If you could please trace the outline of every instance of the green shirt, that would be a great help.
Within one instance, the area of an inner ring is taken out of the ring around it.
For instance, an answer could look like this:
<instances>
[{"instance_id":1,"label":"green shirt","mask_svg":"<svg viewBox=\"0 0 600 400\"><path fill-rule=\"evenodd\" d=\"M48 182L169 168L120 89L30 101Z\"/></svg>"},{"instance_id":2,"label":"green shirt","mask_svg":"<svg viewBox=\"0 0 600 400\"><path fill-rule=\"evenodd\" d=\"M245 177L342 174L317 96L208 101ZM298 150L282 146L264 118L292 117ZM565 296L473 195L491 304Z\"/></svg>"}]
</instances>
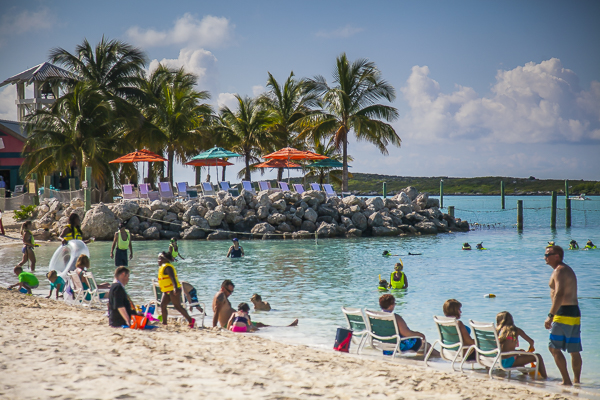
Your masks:
<instances>
[{"instance_id":1,"label":"green shirt","mask_svg":"<svg viewBox=\"0 0 600 400\"><path fill-rule=\"evenodd\" d=\"M23 272L18 275L19 282L24 283L25 283L31 287L33 287L39 285L39 281L35 275L29 272Z\"/></svg>"}]
</instances>

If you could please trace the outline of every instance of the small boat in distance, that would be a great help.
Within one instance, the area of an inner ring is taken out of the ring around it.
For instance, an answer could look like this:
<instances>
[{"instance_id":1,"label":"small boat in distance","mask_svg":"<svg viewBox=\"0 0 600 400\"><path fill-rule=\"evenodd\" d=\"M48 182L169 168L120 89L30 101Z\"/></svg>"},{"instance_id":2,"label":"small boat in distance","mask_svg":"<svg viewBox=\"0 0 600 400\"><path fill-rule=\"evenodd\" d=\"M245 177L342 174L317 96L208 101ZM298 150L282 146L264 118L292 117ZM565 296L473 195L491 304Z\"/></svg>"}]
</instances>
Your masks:
<instances>
[{"instance_id":1,"label":"small boat in distance","mask_svg":"<svg viewBox=\"0 0 600 400\"><path fill-rule=\"evenodd\" d=\"M587 198L585 194L580 194L579 196L571 197L568 198L571 200L590 200L592 199L588 197Z\"/></svg>"}]
</instances>

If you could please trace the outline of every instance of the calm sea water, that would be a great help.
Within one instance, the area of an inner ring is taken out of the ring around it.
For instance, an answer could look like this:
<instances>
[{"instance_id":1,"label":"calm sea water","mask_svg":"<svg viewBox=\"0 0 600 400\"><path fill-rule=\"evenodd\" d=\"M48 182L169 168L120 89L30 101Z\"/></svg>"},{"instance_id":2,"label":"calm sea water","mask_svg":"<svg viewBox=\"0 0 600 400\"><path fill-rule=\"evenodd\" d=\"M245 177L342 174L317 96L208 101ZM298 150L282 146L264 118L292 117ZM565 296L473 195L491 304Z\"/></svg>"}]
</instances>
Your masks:
<instances>
[{"instance_id":1,"label":"calm sea water","mask_svg":"<svg viewBox=\"0 0 600 400\"><path fill-rule=\"evenodd\" d=\"M383 249L401 255L410 284L408 290L395 292L398 304L396 311L402 314L411 329L423 332L431 343L437 336L431 316L442 315L442 303L454 297L463 303L463 320L494 321L497 313L506 310L512 312L517 325L536 341L536 348L544 357L551 377L558 378L559 374L547 349L548 335L543 324L550 307L548 282L552 269L543 262L544 247L551 240L566 248L573 237L582 247L589 238L600 245L600 197L589 201L573 201L572 228L564 228L564 211L559 209L556 231L550 229L550 197L507 197L505 211L499 210L499 197L473 197L449 196L444 199L445 206L456 206L456 216L482 225L471 232L420 237L343 239L290 241L247 241L241 243L247 255L244 259L232 260L224 258L230 242L180 241L180 251L187 259L177 264L179 276L197 287L199 299L209 306L223 279L232 279L237 287L230 299L234 307L241 302L248 302L252 293L260 293L273 307L274 311L253 313L253 319L267 324L286 325L296 318L301 319L298 329L272 328L261 330L259 334L277 340L328 349L332 347L337 326L345 326L340 306L378 308L378 274L388 278L398 257L382 258ZM580 306L582 311L583 381L587 387L598 388L600 375L600 249L593 251L566 251L565 262L572 266L578 276ZM156 253L167 249L168 241L134 243L134 258L128 291L133 298L140 302L151 298L150 282L157 272ZM90 244L92 266L98 281L110 281L114 266L109 256L110 242ZM12 268L21 258L20 248L11 246L0 249L6 265L0 272L0 281L13 282ZM55 245L37 249L41 289L49 288L44 276ZM524 230L518 233L516 227L516 199L524 199ZM461 244L466 241L474 245L482 240L488 251L461 251ZM488 293L496 294L496 299L483 298ZM559 199L559 208L564 208L564 199ZM423 254L419 256L406 256L408 252ZM205 321L210 324L212 312Z\"/></svg>"}]
</instances>

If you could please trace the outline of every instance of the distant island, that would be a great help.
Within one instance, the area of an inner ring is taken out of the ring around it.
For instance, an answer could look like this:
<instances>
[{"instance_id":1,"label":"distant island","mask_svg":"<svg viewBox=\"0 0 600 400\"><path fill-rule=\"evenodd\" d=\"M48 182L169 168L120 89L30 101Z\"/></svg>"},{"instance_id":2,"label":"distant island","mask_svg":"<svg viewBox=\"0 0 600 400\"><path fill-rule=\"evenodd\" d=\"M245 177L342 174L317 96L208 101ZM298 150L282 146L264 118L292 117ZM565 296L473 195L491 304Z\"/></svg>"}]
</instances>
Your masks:
<instances>
[{"instance_id":1,"label":"distant island","mask_svg":"<svg viewBox=\"0 0 600 400\"><path fill-rule=\"evenodd\" d=\"M500 182L505 181L505 195L550 195L551 191L555 191L559 194L564 194L565 180L549 179L537 179L533 177L526 178L504 177L489 177L457 178L441 176L437 177L414 177L359 173L352 173L352 177L348 181L349 191L359 195L382 195L382 182L386 182L388 196L394 194L408 186L413 186L421 192L427 192L433 195L439 194L440 180L444 179L444 195L500 195ZM600 195L600 181L569 180L569 195L585 194L590 195ZM333 181L334 188L339 192L340 186ZM291 179L300 183L302 178Z\"/></svg>"}]
</instances>

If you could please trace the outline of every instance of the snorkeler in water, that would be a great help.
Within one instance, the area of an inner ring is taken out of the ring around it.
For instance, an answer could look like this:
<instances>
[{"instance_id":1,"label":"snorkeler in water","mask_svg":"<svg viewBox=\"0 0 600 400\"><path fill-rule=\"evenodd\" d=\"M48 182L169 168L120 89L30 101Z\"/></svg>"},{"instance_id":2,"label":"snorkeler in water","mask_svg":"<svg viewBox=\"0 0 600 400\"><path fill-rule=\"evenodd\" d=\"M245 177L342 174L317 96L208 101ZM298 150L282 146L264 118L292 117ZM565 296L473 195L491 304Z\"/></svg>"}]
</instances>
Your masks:
<instances>
[{"instance_id":1,"label":"snorkeler in water","mask_svg":"<svg viewBox=\"0 0 600 400\"><path fill-rule=\"evenodd\" d=\"M471 247L469 243L467 242L465 242L462 247L462 250L471 250Z\"/></svg>"},{"instance_id":2,"label":"snorkeler in water","mask_svg":"<svg viewBox=\"0 0 600 400\"><path fill-rule=\"evenodd\" d=\"M586 242L586 246L583 248L586 250L595 249L597 248L596 245L595 246L591 240L589 240Z\"/></svg>"},{"instance_id":3,"label":"snorkeler in water","mask_svg":"<svg viewBox=\"0 0 600 400\"><path fill-rule=\"evenodd\" d=\"M579 245L578 244L575 240L571 240L569 246L569 250L577 250L579 249Z\"/></svg>"}]
</instances>

